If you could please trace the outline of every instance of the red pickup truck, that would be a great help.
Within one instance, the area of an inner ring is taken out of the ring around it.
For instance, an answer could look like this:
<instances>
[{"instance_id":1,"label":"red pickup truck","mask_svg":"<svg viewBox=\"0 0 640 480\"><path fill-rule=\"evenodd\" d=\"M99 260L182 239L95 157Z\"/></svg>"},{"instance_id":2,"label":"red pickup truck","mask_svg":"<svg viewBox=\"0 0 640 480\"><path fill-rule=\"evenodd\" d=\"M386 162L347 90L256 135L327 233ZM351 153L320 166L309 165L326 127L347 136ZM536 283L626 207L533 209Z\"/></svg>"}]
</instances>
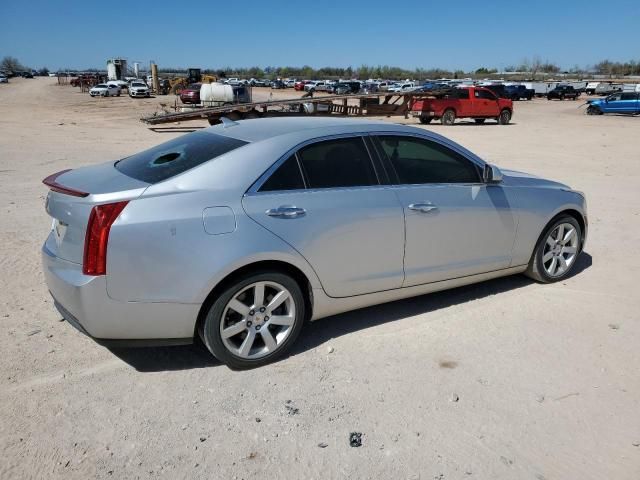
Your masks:
<instances>
[{"instance_id":1,"label":"red pickup truck","mask_svg":"<svg viewBox=\"0 0 640 480\"><path fill-rule=\"evenodd\" d=\"M498 98L493 92L486 88L472 86L452 89L441 98L415 98L411 104L411 115L420 119L420 123L427 124L434 119L440 119L443 125L452 125L456 118L473 118L477 124L484 123L487 118L494 119L500 124L504 125L510 122L513 112L513 103L511 99Z\"/></svg>"}]
</instances>

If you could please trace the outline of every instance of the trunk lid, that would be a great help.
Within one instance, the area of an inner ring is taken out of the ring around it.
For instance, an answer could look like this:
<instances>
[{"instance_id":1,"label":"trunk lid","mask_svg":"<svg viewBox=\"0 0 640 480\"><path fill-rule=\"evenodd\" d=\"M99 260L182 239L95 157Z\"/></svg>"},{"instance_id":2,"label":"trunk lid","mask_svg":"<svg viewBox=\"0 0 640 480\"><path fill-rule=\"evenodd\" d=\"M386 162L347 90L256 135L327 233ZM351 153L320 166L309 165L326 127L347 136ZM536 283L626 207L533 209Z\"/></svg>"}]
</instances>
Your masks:
<instances>
[{"instance_id":1,"label":"trunk lid","mask_svg":"<svg viewBox=\"0 0 640 480\"><path fill-rule=\"evenodd\" d=\"M82 264L87 225L92 208L96 205L138 198L150 184L132 178L118 171L114 166L114 161L103 164L79 168L64 173L55 178L55 182L64 189L76 190L80 193L84 192L84 196L77 196L60 191L53 188L47 195L45 206L47 213L53 218L52 229L45 246L51 253L60 258L78 264Z\"/></svg>"}]
</instances>

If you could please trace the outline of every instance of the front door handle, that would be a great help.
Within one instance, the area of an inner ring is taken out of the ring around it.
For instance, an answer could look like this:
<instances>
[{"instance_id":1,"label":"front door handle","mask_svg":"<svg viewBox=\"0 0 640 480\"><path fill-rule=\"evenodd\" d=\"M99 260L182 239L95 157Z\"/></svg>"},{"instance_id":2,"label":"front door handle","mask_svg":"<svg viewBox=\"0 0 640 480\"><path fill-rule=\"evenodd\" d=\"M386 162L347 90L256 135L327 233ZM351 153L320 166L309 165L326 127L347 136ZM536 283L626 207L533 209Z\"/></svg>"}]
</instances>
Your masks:
<instances>
[{"instance_id":1,"label":"front door handle","mask_svg":"<svg viewBox=\"0 0 640 480\"><path fill-rule=\"evenodd\" d=\"M430 203L413 203L415 204L410 204L408 208L411 210L417 211L421 213L427 213L438 210L438 207Z\"/></svg>"},{"instance_id":2,"label":"front door handle","mask_svg":"<svg viewBox=\"0 0 640 480\"><path fill-rule=\"evenodd\" d=\"M293 206L285 206L287 205L274 208L270 209L265 212L268 216L279 218L295 218L303 216L306 214L306 210L304 208L300 208Z\"/></svg>"}]
</instances>

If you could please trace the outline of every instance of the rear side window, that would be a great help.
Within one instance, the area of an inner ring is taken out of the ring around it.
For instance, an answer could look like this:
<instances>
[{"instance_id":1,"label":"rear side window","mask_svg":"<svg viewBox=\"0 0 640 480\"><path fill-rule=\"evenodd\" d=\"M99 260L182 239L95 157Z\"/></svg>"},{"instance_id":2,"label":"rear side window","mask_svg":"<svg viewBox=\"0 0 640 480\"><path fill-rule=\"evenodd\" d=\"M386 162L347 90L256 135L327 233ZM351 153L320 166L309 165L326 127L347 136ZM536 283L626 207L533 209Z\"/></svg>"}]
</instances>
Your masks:
<instances>
[{"instance_id":1,"label":"rear side window","mask_svg":"<svg viewBox=\"0 0 640 480\"><path fill-rule=\"evenodd\" d=\"M305 188L304 181L295 155L292 155L270 176L260 189L261 192L270 191L297 190Z\"/></svg>"},{"instance_id":2,"label":"rear side window","mask_svg":"<svg viewBox=\"0 0 640 480\"><path fill-rule=\"evenodd\" d=\"M469 183L479 183L479 175L477 167L471 162L457 153L443 146L431 141L411 137L391 136L379 136L379 140L397 175L400 184Z\"/></svg>"},{"instance_id":3,"label":"rear side window","mask_svg":"<svg viewBox=\"0 0 640 480\"><path fill-rule=\"evenodd\" d=\"M307 180L307 188L325 188L348 187L376 185L378 181L369 154L361 137L329 140L318 142L303 148L298 153L300 163Z\"/></svg>"},{"instance_id":4,"label":"rear side window","mask_svg":"<svg viewBox=\"0 0 640 480\"><path fill-rule=\"evenodd\" d=\"M177 175L242 146L249 142L207 132L202 131L188 134L169 141L116 162L115 168L125 175L151 184L163 181Z\"/></svg>"}]
</instances>

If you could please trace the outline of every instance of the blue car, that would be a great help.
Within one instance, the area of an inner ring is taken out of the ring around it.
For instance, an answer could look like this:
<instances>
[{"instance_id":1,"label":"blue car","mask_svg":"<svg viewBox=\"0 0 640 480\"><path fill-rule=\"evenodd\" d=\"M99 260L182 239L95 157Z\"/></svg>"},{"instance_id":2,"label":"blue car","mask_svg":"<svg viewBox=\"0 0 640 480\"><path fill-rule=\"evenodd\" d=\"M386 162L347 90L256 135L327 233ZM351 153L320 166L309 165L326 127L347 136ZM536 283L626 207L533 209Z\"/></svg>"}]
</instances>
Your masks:
<instances>
[{"instance_id":1,"label":"blue car","mask_svg":"<svg viewBox=\"0 0 640 480\"><path fill-rule=\"evenodd\" d=\"M586 113L590 115L600 115L606 113L617 113L640 114L640 92L619 92L609 96L604 99L591 100L588 102L589 106L587 108Z\"/></svg>"}]
</instances>

